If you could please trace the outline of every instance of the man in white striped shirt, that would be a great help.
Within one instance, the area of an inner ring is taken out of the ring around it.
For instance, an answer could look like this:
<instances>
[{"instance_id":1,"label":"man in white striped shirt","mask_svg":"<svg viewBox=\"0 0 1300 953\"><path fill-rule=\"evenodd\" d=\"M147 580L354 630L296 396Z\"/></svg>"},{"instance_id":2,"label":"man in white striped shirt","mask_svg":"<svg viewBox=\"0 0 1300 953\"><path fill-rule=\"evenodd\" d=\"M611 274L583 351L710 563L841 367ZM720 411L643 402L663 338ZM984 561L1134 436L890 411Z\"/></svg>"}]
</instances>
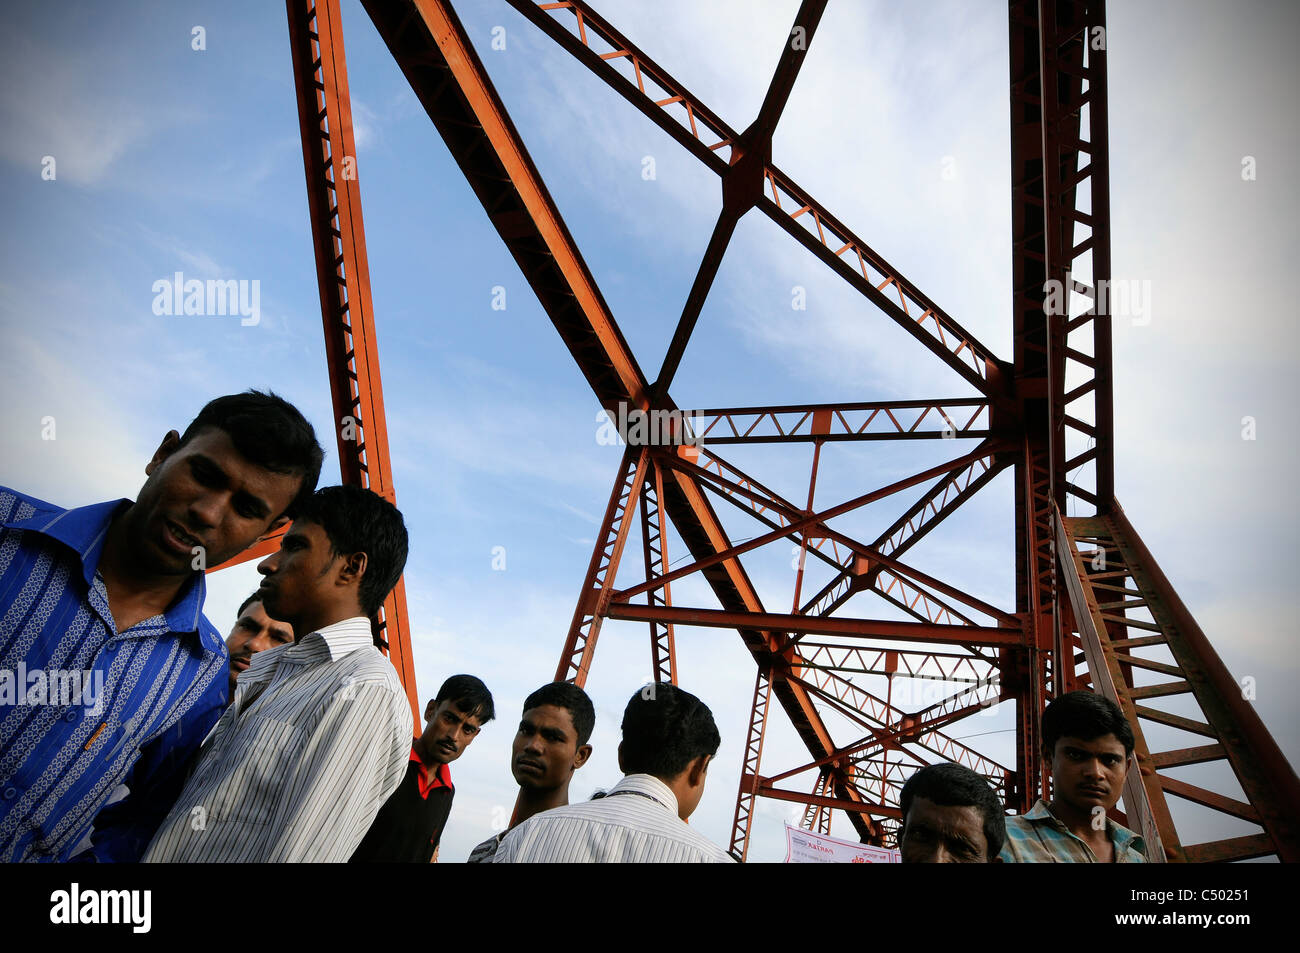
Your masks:
<instances>
[{"instance_id":1,"label":"man in white striped shirt","mask_svg":"<svg viewBox=\"0 0 1300 953\"><path fill-rule=\"evenodd\" d=\"M371 491L351 485L319 489L303 508L276 553L257 566L265 577L257 595L270 615L293 626L295 643L257 653L238 681L235 699L206 743L194 773L145 854L145 862L235 862L346 861L405 772L413 723L409 704L393 666L375 646L370 621L400 577L408 551L407 532L397 508Z\"/></svg>"},{"instance_id":2,"label":"man in white striped shirt","mask_svg":"<svg viewBox=\"0 0 1300 953\"><path fill-rule=\"evenodd\" d=\"M635 694L626 707L622 723L623 739L618 752L619 764L626 776L606 794L584 803L557 808L536 815L506 834L492 862L726 863L733 858L685 823L698 805L704 790L707 766L721 742L711 711L695 696L667 683L654 683Z\"/></svg>"}]
</instances>

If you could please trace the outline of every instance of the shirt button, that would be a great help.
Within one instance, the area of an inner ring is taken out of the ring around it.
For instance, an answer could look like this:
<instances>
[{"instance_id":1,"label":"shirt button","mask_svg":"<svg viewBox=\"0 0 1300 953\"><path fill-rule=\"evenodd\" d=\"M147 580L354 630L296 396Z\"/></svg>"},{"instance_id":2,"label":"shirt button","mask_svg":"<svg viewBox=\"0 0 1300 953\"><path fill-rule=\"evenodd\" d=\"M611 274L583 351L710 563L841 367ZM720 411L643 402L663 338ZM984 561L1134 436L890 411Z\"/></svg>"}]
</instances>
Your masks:
<instances>
[{"instance_id":1,"label":"shirt button","mask_svg":"<svg viewBox=\"0 0 1300 953\"><path fill-rule=\"evenodd\" d=\"M17 789L12 786L8 786L3 791L3 798L7 800L12 800L17 794Z\"/></svg>"},{"instance_id":2,"label":"shirt button","mask_svg":"<svg viewBox=\"0 0 1300 953\"><path fill-rule=\"evenodd\" d=\"M76 710L70 709L64 713L63 717L65 721L70 722L77 720L78 714Z\"/></svg>"}]
</instances>

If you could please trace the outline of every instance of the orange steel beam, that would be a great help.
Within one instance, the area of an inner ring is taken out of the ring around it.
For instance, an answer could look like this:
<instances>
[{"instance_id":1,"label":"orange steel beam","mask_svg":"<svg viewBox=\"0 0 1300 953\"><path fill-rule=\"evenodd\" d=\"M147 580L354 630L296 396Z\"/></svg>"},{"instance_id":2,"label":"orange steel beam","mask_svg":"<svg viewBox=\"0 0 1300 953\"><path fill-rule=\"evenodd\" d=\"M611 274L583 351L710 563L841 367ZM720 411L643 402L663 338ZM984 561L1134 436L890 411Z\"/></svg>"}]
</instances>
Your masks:
<instances>
[{"instance_id":1,"label":"orange steel beam","mask_svg":"<svg viewBox=\"0 0 1300 953\"><path fill-rule=\"evenodd\" d=\"M669 582L691 573L758 548L793 532L804 531L914 485L944 474L952 468L961 466L985 455L987 451L978 449L971 453L928 469L821 511L792 520L787 525L726 549L720 549L704 558L666 574L662 579ZM616 598L629 598L646 590L651 584L643 583L618 592ZM676 478L691 479L679 464L673 471ZM695 472L708 481L714 480L713 475L695 467Z\"/></svg>"},{"instance_id":2,"label":"orange steel beam","mask_svg":"<svg viewBox=\"0 0 1300 953\"><path fill-rule=\"evenodd\" d=\"M878 638L913 642L952 644L960 642L973 645L1017 647L1023 645L1024 637L1019 629L833 617L820 617L753 611L739 613L713 609L677 606L649 606L615 601L608 604L608 618L639 621L671 621L679 625L727 628L750 626L787 632ZM794 668L801 664L801 660L791 663Z\"/></svg>"},{"instance_id":3,"label":"orange steel beam","mask_svg":"<svg viewBox=\"0 0 1300 953\"><path fill-rule=\"evenodd\" d=\"M724 210L715 233L729 232L728 218L755 206L841 276L981 393L1000 397L1006 392L1001 360L770 161L770 133L765 139L759 122L740 135L582 0L506 0L509 4L570 53L639 110L723 178ZM779 76L796 68L800 60L784 54L764 104L769 117L775 122L776 101L783 103ZM576 16L576 33L561 25L553 14L568 9ZM805 16L814 27L817 4L803 4L796 22L800 26ZM759 195L750 200L752 173L757 172ZM609 53L596 52L592 38L611 48ZM744 202L728 193L745 192ZM659 89L647 90L647 80ZM620 64L630 60L631 70Z\"/></svg>"},{"instance_id":4,"label":"orange steel beam","mask_svg":"<svg viewBox=\"0 0 1300 953\"><path fill-rule=\"evenodd\" d=\"M367 487L391 502L396 502L391 472L365 240L341 20L337 0L286 0L308 196L334 413L333 421L343 482ZM407 693L416 730L420 728L420 702L416 685L403 580L399 581L374 622L388 641L389 656Z\"/></svg>"},{"instance_id":5,"label":"orange steel beam","mask_svg":"<svg viewBox=\"0 0 1300 953\"><path fill-rule=\"evenodd\" d=\"M497 229L509 228L511 220L524 216L540 234L564 282L614 370L632 405L644 409L649 403L645 380L564 222L450 4L432 0L388 4L365 0L367 10L392 50L396 31L424 28L433 41L459 91L468 102L486 140L515 189L522 208L509 210L509 215L488 213ZM428 109L430 90L413 84L414 90ZM393 51L401 66L412 77L398 49Z\"/></svg>"},{"instance_id":6,"label":"orange steel beam","mask_svg":"<svg viewBox=\"0 0 1300 953\"><path fill-rule=\"evenodd\" d=\"M247 549L219 565L208 567L207 572L211 573L253 560L259 560L278 551L281 539L287 530L287 526L275 532L264 536Z\"/></svg>"},{"instance_id":7,"label":"orange steel beam","mask_svg":"<svg viewBox=\"0 0 1300 953\"><path fill-rule=\"evenodd\" d=\"M452 8L442 0L363 1L366 10L530 284L606 410L615 410L620 400L643 410L650 406L649 387L542 180ZM732 548L716 515L692 477L671 470L661 503L696 560ZM810 696L800 688L773 687L811 753L817 756L835 747ZM729 557L704 573L723 605L734 610L762 611L761 601L738 560ZM789 635L744 626L740 635L757 658L789 648ZM566 648L566 657L584 657L577 645ZM665 393L655 409L672 409L671 401Z\"/></svg>"},{"instance_id":8,"label":"orange steel beam","mask_svg":"<svg viewBox=\"0 0 1300 953\"><path fill-rule=\"evenodd\" d=\"M770 787L760 777L757 781L757 792L764 797L843 810L854 813L868 814L901 820L901 812L898 807L861 801L854 801ZM742 777L742 784L751 780Z\"/></svg>"}]
</instances>

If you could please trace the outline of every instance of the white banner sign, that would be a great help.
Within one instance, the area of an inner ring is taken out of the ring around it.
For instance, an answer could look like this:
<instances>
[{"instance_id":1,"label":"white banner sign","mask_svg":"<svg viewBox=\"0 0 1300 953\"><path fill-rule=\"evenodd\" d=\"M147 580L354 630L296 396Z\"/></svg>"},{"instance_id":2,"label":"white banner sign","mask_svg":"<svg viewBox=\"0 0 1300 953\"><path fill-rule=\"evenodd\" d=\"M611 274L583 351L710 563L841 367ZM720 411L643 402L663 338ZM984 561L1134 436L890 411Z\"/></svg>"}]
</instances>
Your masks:
<instances>
[{"instance_id":1,"label":"white banner sign","mask_svg":"<svg viewBox=\"0 0 1300 953\"><path fill-rule=\"evenodd\" d=\"M787 839L787 852L786 863L900 863L899 852L895 849L879 848L837 839L801 828L789 826L788 822L785 826Z\"/></svg>"}]
</instances>

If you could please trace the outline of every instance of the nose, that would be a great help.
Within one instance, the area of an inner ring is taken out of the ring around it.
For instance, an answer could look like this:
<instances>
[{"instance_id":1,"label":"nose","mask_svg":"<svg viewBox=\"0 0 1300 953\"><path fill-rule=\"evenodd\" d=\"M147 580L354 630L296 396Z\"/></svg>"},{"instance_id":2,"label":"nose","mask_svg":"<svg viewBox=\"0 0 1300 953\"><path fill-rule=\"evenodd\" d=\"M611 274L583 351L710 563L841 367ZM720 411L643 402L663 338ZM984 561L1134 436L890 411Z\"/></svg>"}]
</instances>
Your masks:
<instances>
[{"instance_id":1,"label":"nose","mask_svg":"<svg viewBox=\"0 0 1300 953\"><path fill-rule=\"evenodd\" d=\"M270 648L270 639L268 633L261 633L249 641L248 646L250 653L255 653L266 650Z\"/></svg>"},{"instance_id":2,"label":"nose","mask_svg":"<svg viewBox=\"0 0 1300 953\"><path fill-rule=\"evenodd\" d=\"M539 755L543 752L543 747L538 736L534 735L527 739L524 749L525 752Z\"/></svg>"},{"instance_id":3,"label":"nose","mask_svg":"<svg viewBox=\"0 0 1300 953\"><path fill-rule=\"evenodd\" d=\"M226 504L226 495L219 493L206 493L192 502L188 508L188 515L196 528L212 528L220 523L223 510Z\"/></svg>"},{"instance_id":4,"label":"nose","mask_svg":"<svg viewBox=\"0 0 1300 953\"><path fill-rule=\"evenodd\" d=\"M262 575L267 576L274 574L278 567L279 550L259 563L256 568L258 573Z\"/></svg>"}]
</instances>

